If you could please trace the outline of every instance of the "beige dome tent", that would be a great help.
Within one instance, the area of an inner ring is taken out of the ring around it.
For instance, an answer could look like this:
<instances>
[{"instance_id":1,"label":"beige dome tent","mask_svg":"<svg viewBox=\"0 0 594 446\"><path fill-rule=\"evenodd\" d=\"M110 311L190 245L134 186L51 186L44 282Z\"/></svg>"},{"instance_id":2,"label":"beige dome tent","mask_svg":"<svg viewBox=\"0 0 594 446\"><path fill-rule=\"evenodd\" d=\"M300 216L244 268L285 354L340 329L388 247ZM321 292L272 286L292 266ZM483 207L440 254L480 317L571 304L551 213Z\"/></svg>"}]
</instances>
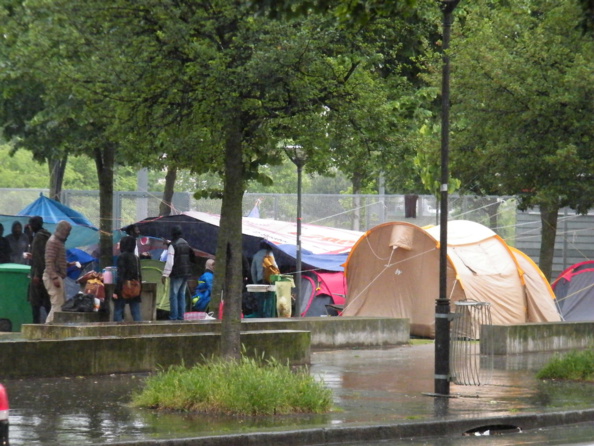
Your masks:
<instances>
[{"instance_id":1,"label":"beige dome tent","mask_svg":"<svg viewBox=\"0 0 594 446\"><path fill-rule=\"evenodd\" d=\"M411 335L434 337L435 303L439 293L439 226L426 230L407 222L392 222L377 226L365 233L353 247L345 265L348 292L343 316L378 316L410 319ZM481 224L469 221L458 220L448 222L448 251L447 282L448 298L453 302L463 300L490 303L493 325L506 325L530 322L561 321L554 300L554 294L540 269L523 253L509 246L494 232Z\"/></svg>"}]
</instances>

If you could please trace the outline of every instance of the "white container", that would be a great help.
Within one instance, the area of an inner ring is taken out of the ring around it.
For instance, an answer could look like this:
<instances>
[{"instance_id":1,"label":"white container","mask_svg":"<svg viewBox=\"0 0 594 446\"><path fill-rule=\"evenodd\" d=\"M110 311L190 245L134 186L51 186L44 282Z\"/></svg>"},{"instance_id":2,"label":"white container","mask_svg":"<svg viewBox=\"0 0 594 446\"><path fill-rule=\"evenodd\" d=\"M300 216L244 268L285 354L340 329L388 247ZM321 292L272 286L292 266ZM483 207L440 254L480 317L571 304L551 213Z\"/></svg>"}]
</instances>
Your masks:
<instances>
[{"instance_id":1,"label":"white container","mask_svg":"<svg viewBox=\"0 0 594 446\"><path fill-rule=\"evenodd\" d=\"M275 291L275 285L263 284L247 284L246 287L248 292L271 292Z\"/></svg>"}]
</instances>

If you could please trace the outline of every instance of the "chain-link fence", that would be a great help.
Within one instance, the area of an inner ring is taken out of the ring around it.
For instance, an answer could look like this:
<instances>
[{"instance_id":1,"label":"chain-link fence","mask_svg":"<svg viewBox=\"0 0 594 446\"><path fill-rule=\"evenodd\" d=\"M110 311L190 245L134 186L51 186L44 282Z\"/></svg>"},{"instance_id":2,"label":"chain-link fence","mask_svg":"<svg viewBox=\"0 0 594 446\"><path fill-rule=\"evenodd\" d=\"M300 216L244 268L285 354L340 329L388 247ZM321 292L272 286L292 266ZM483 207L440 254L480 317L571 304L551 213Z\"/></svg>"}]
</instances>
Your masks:
<instances>
[{"instance_id":1,"label":"chain-link fence","mask_svg":"<svg viewBox=\"0 0 594 446\"><path fill-rule=\"evenodd\" d=\"M302 199L302 222L311 224L362 231L366 231L379 224L390 221L408 221L422 227L437 224L439 204L432 195L351 195L303 194ZM512 197L476 197L451 195L448 202L449 218L475 221L491 228L510 245L517 247L538 263L541 235L541 223L538 211L518 212L516 200ZM553 277L557 276L563 269L579 261L594 258L594 215L579 216L569 209L562 209L559 220L553 270ZM139 220L158 215L162 194L155 192L139 192L132 191L114 193L113 228L117 229ZM259 194L247 193L243 200L243 215L247 216L258 202L259 217L285 221L295 221L297 213L297 194ZM99 191L64 190L61 201L68 206L80 212L96 225L100 226ZM47 189L3 189L0 201L0 214L14 215L37 198L41 192L47 195ZM175 214L190 210L220 214L221 200L204 199L196 200L191 193L174 193L171 212Z\"/></svg>"}]
</instances>

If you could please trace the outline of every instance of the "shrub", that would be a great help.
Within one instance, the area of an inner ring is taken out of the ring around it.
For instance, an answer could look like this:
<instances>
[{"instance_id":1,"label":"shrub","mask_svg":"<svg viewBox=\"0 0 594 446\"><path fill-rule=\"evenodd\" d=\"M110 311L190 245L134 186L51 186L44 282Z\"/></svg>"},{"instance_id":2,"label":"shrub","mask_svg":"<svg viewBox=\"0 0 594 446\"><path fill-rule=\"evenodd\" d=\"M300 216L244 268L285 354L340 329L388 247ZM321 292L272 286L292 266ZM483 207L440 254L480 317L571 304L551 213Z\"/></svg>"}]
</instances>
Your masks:
<instances>
[{"instance_id":1,"label":"shrub","mask_svg":"<svg viewBox=\"0 0 594 446\"><path fill-rule=\"evenodd\" d=\"M536 374L537 378L542 379L556 379L588 381L594 380L594 350L585 350L583 351L574 351L564 355L557 355L551 359L549 363Z\"/></svg>"},{"instance_id":2,"label":"shrub","mask_svg":"<svg viewBox=\"0 0 594 446\"><path fill-rule=\"evenodd\" d=\"M264 415L298 413L322 413L331 410L332 392L304 370L294 371L287 365L283 365L274 360L264 362L244 357L239 361L228 361L221 359L212 359L188 369L181 366L172 367L148 378L142 391L133 395L132 405L157 409L191 411L236 415Z\"/></svg>"}]
</instances>

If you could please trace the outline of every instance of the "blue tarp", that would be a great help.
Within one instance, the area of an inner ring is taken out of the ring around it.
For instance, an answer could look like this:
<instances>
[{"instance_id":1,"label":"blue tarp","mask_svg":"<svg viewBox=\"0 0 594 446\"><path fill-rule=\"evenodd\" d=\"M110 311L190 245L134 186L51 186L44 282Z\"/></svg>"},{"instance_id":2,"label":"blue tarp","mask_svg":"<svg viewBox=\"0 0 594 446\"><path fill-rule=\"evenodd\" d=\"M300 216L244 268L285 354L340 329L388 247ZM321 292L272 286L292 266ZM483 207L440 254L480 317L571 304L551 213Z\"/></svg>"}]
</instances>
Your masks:
<instances>
[{"instance_id":1,"label":"blue tarp","mask_svg":"<svg viewBox=\"0 0 594 446\"><path fill-rule=\"evenodd\" d=\"M17 215L0 215L0 221L4 226L4 235L9 235L13 221L19 221L23 227L28 223L30 217L35 216L41 216L44 221L44 226L50 233L54 232L57 223L62 220L69 221L72 225L72 231L66 243L66 249L97 244L99 241L99 230L82 214L64 205L41 194L39 198L19 212Z\"/></svg>"},{"instance_id":2,"label":"blue tarp","mask_svg":"<svg viewBox=\"0 0 594 446\"><path fill-rule=\"evenodd\" d=\"M72 248L67 250L67 262L74 262L78 261L81 265L81 269L77 268L74 266L68 267L67 274L69 278L76 280L80 276L82 271L86 270L86 267L90 264L97 261L97 259L84 251L76 248Z\"/></svg>"},{"instance_id":3,"label":"blue tarp","mask_svg":"<svg viewBox=\"0 0 594 446\"><path fill-rule=\"evenodd\" d=\"M59 202L46 197L40 193L40 197L16 214L20 216L42 216L45 223L56 223L62 220L70 222L73 226L78 225L90 227L94 228L92 222L79 212L74 210Z\"/></svg>"},{"instance_id":4,"label":"blue tarp","mask_svg":"<svg viewBox=\"0 0 594 446\"><path fill-rule=\"evenodd\" d=\"M337 254L314 254L310 251L302 249L301 256L301 262L305 270L308 266L311 268L335 272L341 272L345 269L341 265L345 264L349 253ZM293 259L296 259L296 245L282 244L280 245L273 245L272 247L275 252L275 257L279 257L279 250Z\"/></svg>"}]
</instances>

